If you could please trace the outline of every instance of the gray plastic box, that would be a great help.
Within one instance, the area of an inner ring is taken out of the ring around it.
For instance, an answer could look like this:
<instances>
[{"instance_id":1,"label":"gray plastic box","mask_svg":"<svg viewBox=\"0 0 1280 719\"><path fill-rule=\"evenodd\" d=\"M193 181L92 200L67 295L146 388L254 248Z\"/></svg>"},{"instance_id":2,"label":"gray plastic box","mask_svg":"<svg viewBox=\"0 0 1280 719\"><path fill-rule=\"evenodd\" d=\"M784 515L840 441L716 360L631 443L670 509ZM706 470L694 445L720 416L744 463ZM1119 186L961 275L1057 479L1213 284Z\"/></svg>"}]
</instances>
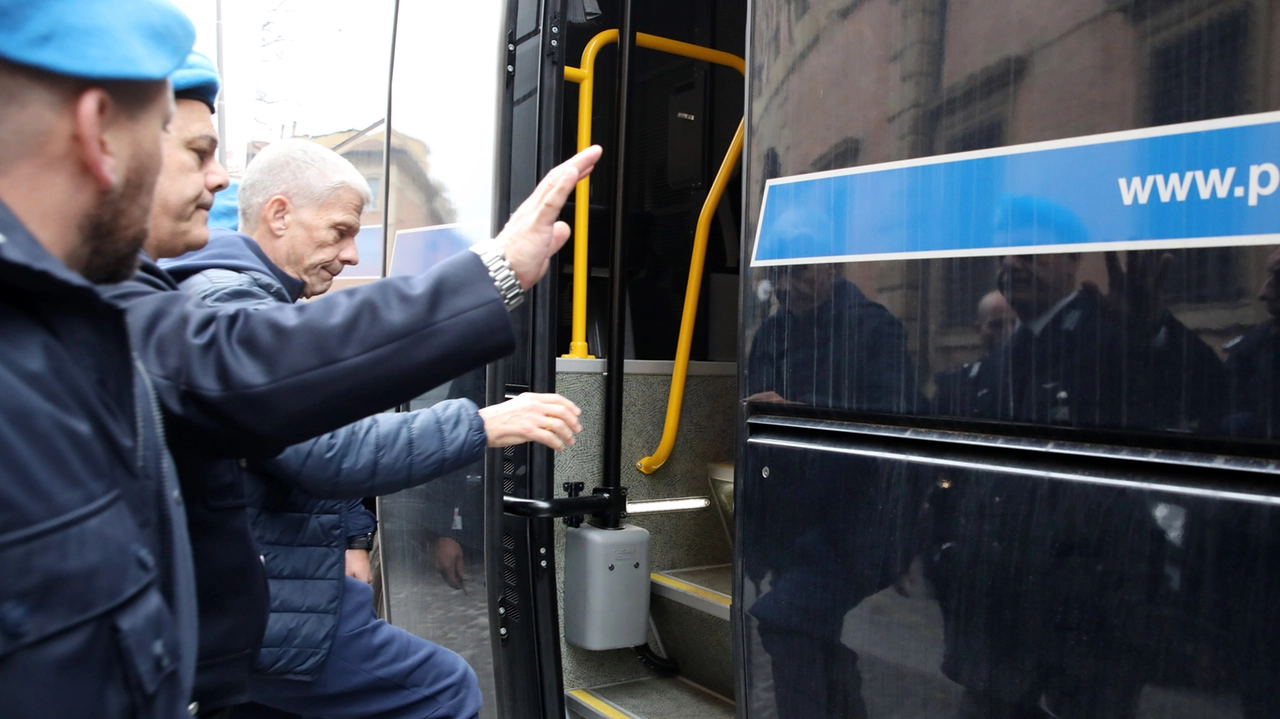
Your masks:
<instances>
[{"instance_id":1,"label":"gray plastic box","mask_svg":"<svg viewBox=\"0 0 1280 719\"><path fill-rule=\"evenodd\" d=\"M649 553L650 534L647 530L628 524L617 530L602 529L586 524L579 528L569 528L566 540L564 579L564 631L567 642L589 650L606 650L638 646L647 642L650 589Z\"/></svg>"}]
</instances>

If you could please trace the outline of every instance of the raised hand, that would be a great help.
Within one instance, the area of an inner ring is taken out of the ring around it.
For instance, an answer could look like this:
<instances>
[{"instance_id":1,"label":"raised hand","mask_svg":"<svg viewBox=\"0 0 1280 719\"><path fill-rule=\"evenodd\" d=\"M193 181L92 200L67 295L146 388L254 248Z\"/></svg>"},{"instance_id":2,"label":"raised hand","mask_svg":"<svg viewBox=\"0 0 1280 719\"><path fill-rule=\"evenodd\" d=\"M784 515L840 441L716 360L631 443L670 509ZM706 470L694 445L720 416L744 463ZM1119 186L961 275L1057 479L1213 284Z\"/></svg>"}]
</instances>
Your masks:
<instances>
[{"instance_id":1,"label":"raised hand","mask_svg":"<svg viewBox=\"0 0 1280 719\"><path fill-rule=\"evenodd\" d=\"M1104 297L1094 283L1084 283L1084 288L1096 294L1107 308L1118 315L1124 325L1135 324L1153 326L1160 322L1166 310L1164 298L1164 285L1175 258L1169 253L1157 254L1150 251L1127 251L1123 267L1116 252L1105 252L1105 258L1108 274L1108 291Z\"/></svg>"},{"instance_id":2,"label":"raised hand","mask_svg":"<svg viewBox=\"0 0 1280 719\"><path fill-rule=\"evenodd\" d=\"M571 233L569 225L557 219L568 197L580 179L589 175L602 153L601 147L593 145L551 170L534 191L515 211L496 240L505 249L505 256L523 289L528 290L544 275L548 267L550 257L564 245Z\"/></svg>"}]
</instances>

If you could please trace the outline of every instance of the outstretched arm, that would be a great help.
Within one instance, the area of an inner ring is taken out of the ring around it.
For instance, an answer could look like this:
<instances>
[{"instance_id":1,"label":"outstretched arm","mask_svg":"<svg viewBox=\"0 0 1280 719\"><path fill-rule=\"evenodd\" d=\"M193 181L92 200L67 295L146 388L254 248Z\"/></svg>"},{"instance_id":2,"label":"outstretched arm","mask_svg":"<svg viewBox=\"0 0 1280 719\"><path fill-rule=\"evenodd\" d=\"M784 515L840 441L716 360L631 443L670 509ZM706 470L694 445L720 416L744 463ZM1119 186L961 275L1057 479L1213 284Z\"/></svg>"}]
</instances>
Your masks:
<instances>
[{"instance_id":1,"label":"outstretched arm","mask_svg":"<svg viewBox=\"0 0 1280 719\"><path fill-rule=\"evenodd\" d=\"M379 414L291 447L273 459L253 461L258 468L317 497L343 499L388 494L427 482L480 460L486 447L500 447L536 441L557 450L574 443L574 434L582 430L577 418L581 411L572 402L558 395L526 393L506 402L479 411L473 402L463 399L448 400L416 412Z\"/></svg>"},{"instance_id":2,"label":"outstretched arm","mask_svg":"<svg viewBox=\"0 0 1280 719\"><path fill-rule=\"evenodd\" d=\"M391 278L304 305L241 309L209 308L162 290L122 300L128 312L133 347L155 379L158 398L168 413L170 430L216 454L268 456L288 445L334 429L418 395L462 373L507 355L514 347L513 332L503 304L483 262L472 252L463 252L420 276ZM601 152L592 146L552 171L515 213L497 239L523 288L532 287L545 272L549 258L569 237L569 227L556 219L578 179L590 172Z\"/></svg>"}]
</instances>

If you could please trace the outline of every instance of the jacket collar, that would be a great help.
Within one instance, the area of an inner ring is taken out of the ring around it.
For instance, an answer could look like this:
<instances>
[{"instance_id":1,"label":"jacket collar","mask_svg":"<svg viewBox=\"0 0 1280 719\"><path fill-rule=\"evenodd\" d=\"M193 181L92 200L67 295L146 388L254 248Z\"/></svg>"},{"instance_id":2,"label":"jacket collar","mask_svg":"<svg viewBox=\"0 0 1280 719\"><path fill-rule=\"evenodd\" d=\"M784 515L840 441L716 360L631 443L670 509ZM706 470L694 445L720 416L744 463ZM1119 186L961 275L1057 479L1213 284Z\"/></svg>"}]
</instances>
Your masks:
<instances>
[{"instance_id":1,"label":"jacket collar","mask_svg":"<svg viewBox=\"0 0 1280 719\"><path fill-rule=\"evenodd\" d=\"M271 261L255 240L241 233L222 229L212 229L209 244L203 248L174 259L161 261L160 268L179 283L196 274L211 269L256 273L268 277L276 282L291 302L300 298L306 284L290 275Z\"/></svg>"}]
</instances>

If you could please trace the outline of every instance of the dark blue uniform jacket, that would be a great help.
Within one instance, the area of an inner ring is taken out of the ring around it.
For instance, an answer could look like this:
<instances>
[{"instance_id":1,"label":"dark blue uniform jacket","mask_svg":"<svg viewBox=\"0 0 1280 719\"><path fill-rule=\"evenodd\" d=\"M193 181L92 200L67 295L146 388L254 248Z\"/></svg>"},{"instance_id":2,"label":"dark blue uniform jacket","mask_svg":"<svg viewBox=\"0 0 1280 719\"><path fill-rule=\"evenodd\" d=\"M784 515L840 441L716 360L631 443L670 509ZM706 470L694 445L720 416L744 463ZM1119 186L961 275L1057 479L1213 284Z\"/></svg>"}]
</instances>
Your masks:
<instances>
[{"instance_id":1,"label":"dark blue uniform jacket","mask_svg":"<svg viewBox=\"0 0 1280 719\"><path fill-rule=\"evenodd\" d=\"M266 675L308 680L322 668L338 624L343 592L346 538L372 531L373 519L357 498L390 493L413 486L483 458L487 437L475 404L467 400L450 400L418 412L376 415L289 448L275 458L248 460L247 489L250 522L269 578L271 614L255 671ZM267 307L295 302L303 284L275 266L252 239L233 232L215 230L208 247L163 265L186 292L213 306Z\"/></svg>"},{"instance_id":2,"label":"dark blue uniform jacket","mask_svg":"<svg viewBox=\"0 0 1280 719\"><path fill-rule=\"evenodd\" d=\"M196 618L190 549L176 476L164 443L156 390L132 354L123 311L103 300L92 286L48 253L0 202L0 573L0 714L7 718L172 717L185 713L195 665Z\"/></svg>"}]
</instances>

